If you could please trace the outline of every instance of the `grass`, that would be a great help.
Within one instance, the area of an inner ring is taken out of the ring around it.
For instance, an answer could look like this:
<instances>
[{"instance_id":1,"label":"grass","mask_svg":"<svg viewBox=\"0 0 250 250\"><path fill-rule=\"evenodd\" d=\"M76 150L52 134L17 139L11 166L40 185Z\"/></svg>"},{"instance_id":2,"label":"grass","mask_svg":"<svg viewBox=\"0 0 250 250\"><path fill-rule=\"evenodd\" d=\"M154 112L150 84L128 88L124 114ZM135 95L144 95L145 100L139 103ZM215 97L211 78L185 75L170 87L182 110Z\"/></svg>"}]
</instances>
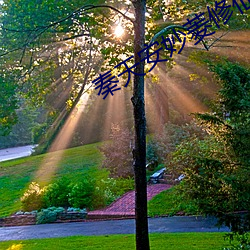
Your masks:
<instances>
[{"instance_id":1,"label":"grass","mask_svg":"<svg viewBox=\"0 0 250 250\"><path fill-rule=\"evenodd\" d=\"M31 181L37 181L34 176L41 165L43 160L46 156L46 154L42 155L34 156L0 163L0 217L7 216L21 209L21 205L20 198ZM80 181L86 174L94 176L98 175L98 178L106 177L107 173L106 171L101 171L98 167L102 161L102 156L97 147L101 143L96 143L70 149L64 151L62 159L58 164L57 169L51 180L59 178L63 176L73 181ZM52 157L57 155L56 151L55 153L50 153Z\"/></svg>"},{"instance_id":2,"label":"grass","mask_svg":"<svg viewBox=\"0 0 250 250\"><path fill-rule=\"evenodd\" d=\"M0 242L0 250L44 250L51 249L60 250L67 249L74 250L83 249L87 250L94 249L108 250L113 249L126 250L135 249L135 235L109 235L105 236L78 236L63 238L42 239L15 241ZM220 250L224 247L229 246L228 242L223 240L224 233L172 233L162 234L156 233L158 234L150 234L150 240L151 250L196 250Z\"/></svg>"},{"instance_id":3,"label":"grass","mask_svg":"<svg viewBox=\"0 0 250 250\"><path fill-rule=\"evenodd\" d=\"M178 194L177 194L175 186L171 188L162 192L151 199L148 204L148 212L149 216L154 217L165 215L173 215L179 212L182 212L186 214L191 214L195 215L199 214L198 211L197 207L193 204L189 202L189 203Z\"/></svg>"},{"instance_id":4,"label":"grass","mask_svg":"<svg viewBox=\"0 0 250 250\"><path fill-rule=\"evenodd\" d=\"M33 181L37 181L34 177L42 162L47 155L43 155L33 156L25 158L2 162L0 168L0 217L5 217L21 209L21 205L20 198L28 186ZM107 177L107 171L102 171L98 168L103 157L97 148L101 143L96 143L70 149L64 151L62 159L59 163L56 173L52 177L52 181L58 178L65 177L74 182L80 181L85 175L92 176L97 179L101 179ZM183 202L182 203L180 198L180 203L176 202L176 194L173 187L172 189L163 192L153 198L149 203L149 216L172 215L182 210L187 213L195 214L194 208ZM56 156L57 152L53 153L49 153L51 157Z\"/></svg>"}]
</instances>

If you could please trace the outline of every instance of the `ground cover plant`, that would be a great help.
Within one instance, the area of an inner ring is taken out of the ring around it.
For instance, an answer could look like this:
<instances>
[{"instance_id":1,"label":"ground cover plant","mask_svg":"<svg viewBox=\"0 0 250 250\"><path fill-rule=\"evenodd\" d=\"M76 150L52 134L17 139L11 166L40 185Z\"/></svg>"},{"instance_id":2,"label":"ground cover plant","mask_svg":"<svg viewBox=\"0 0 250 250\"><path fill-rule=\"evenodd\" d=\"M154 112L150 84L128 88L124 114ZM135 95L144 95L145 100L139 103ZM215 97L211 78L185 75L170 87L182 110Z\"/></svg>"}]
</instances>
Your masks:
<instances>
[{"instance_id":1,"label":"ground cover plant","mask_svg":"<svg viewBox=\"0 0 250 250\"><path fill-rule=\"evenodd\" d=\"M43 209L37 214L36 223L39 224L44 224L54 222L56 221L58 214L64 212L64 208L60 207L56 208L57 207L51 207L47 209Z\"/></svg>"},{"instance_id":2,"label":"ground cover plant","mask_svg":"<svg viewBox=\"0 0 250 250\"><path fill-rule=\"evenodd\" d=\"M122 250L135 249L134 235L107 235L105 236L81 236L62 238L29 240L0 242L0 249L13 250L46 250L48 249L53 250L53 249L57 250L68 249L73 250L84 249L88 250L93 249L101 249L103 250L118 249ZM229 243L223 239L224 233L170 233L166 234L151 234L150 237L151 250L220 250L224 247L228 247Z\"/></svg>"}]
</instances>

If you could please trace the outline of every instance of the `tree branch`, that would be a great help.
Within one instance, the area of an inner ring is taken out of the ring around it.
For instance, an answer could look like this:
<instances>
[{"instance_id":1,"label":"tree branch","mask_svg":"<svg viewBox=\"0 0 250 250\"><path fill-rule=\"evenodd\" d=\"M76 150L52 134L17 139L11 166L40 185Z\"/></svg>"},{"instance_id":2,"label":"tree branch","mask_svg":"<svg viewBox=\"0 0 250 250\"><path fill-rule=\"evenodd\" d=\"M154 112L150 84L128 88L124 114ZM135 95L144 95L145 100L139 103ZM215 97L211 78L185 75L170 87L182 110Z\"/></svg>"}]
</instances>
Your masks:
<instances>
[{"instance_id":1,"label":"tree branch","mask_svg":"<svg viewBox=\"0 0 250 250\"><path fill-rule=\"evenodd\" d=\"M23 50L27 48L27 46L33 42L46 31L50 28L62 23L71 18L82 13L82 12L87 11L98 8L108 8L116 12L121 15L127 20L128 20L134 24L134 20L130 18L119 10L112 6L108 5L86 5L81 7L64 18L61 19L57 21L50 23L52 24L42 26L38 26L33 29L21 30L10 29L3 26L2 25L2 29L6 31L17 32L28 32L26 33L38 32L38 34L34 35L34 37L20 47L13 49L9 51L3 52L1 55L0 53L0 57L19 50Z\"/></svg>"},{"instance_id":2,"label":"tree branch","mask_svg":"<svg viewBox=\"0 0 250 250\"><path fill-rule=\"evenodd\" d=\"M223 37L229 33L231 31L228 31L224 33L223 33L220 37L216 38L208 47L209 50L210 48L211 47L218 41Z\"/></svg>"},{"instance_id":3,"label":"tree branch","mask_svg":"<svg viewBox=\"0 0 250 250\"><path fill-rule=\"evenodd\" d=\"M170 30L176 28L187 30L186 28L180 25L171 25L169 26L168 26L164 28L156 34L155 34L149 43L149 45L153 44L158 38L159 37L165 33L169 33Z\"/></svg>"},{"instance_id":4,"label":"tree branch","mask_svg":"<svg viewBox=\"0 0 250 250\"><path fill-rule=\"evenodd\" d=\"M85 10L88 10L98 8L108 8L113 10L121 15L127 20L133 23L134 25L134 21L133 19L128 17L127 15L123 13L119 10L112 6L108 5L93 5L87 9Z\"/></svg>"},{"instance_id":5,"label":"tree branch","mask_svg":"<svg viewBox=\"0 0 250 250\"><path fill-rule=\"evenodd\" d=\"M52 27L62 23L71 18L82 13L82 12L87 11L98 8L108 8L118 13L131 22L134 23L134 20L130 18L119 10L112 6L108 5L86 5L79 8L78 9L67 16L63 18L48 25L37 26L33 29L21 30L10 29L3 26L2 25L2 29L6 31L17 32L36 32L42 29L46 29L46 30Z\"/></svg>"}]
</instances>

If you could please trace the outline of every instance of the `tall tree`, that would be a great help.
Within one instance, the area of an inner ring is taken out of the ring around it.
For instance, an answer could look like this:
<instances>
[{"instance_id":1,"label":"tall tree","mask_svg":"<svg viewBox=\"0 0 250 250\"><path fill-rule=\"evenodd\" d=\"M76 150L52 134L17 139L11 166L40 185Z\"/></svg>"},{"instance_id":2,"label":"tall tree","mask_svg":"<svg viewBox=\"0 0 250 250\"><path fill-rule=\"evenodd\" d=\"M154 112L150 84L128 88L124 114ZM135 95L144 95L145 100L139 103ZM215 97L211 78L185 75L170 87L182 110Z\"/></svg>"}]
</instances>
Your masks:
<instances>
[{"instance_id":1,"label":"tall tree","mask_svg":"<svg viewBox=\"0 0 250 250\"><path fill-rule=\"evenodd\" d=\"M146 170L146 120L145 113L144 90L144 62L140 63L141 59L139 56L139 52L143 50L145 42L145 22L146 4L146 0L137 0L133 2L135 8L134 34L134 56L135 64L139 63L138 64L135 69L135 73L138 73L134 77L133 95L132 100L134 111L135 142L135 145L133 151L134 164L135 184L135 197L136 233L136 250L149 250L148 224L147 215L147 193Z\"/></svg>"}]
</instances>

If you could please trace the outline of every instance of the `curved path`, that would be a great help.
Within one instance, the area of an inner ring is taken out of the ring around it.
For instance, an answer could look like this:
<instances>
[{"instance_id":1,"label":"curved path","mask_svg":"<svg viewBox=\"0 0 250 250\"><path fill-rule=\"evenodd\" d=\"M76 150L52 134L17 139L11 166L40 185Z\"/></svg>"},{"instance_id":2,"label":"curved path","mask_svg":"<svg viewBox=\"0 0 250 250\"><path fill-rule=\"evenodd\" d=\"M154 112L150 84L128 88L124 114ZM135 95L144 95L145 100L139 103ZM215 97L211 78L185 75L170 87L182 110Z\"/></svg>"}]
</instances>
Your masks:
<instances>
[{"instance_id":1,"label":"curved path","mask_svg":"<svg viewBox=\"0 0 250 250\"><path fill-rule=\"evenodd\" d=\"M135 234L135 219L127 219L125 220L89 221L70 223L61 223L27 226L5 227L0 228L0 241L17 240L30 239L63 237L81 235L99 235L122 234ZM200 216L181 216L183 217L173 216L175 217L153 218L149 218L149 232L151 233L158 232L156 233L177 232L227 232L229 231L227 227L221 227L219 230L216 226L216 219L212 218L204 218ZM92 211L92 215L104 215L109 216L111 215L121 217L121 215L129 215L134 216L134 199L135 193L134 191L130 191L108 207L102 210ZM168 189L171 185L163 184L154 185L148 186L148 201L154 196L164 190Z\"/></svg>"},{"instance_id":2,"label":"curved path","mask_svg":"<svg viewBox=\"0 0 250 250\"><path fill-rule=\"evenodd\" d=\"M111 204L111 205L104 209L89 212L88 214L88 218L90 219L103 218L109 218L134 217L135 215L135 191L130 191ZM165 190L170 188L171 186L172 185L164 184L156 184L154 185L149 185L147 188L147 199L150 200L156 195Z\"/></svg>"},{"instance_id":3,"label":"curved path","mask_svg":"<svg viewBox=\"0 0 250 250\"><path fill-rule=\"evenodd\" d=\"M113 220L105 221L85 222L45 224L29 226L7 227L0 228L0 241L17 240L47 238L52 238L82 235L88 236L93 235L129 234L135 234L135 219L128 219L126 220ZM149 218L149 232L152 233L183 232L227 232L229 231L227 227L222 227L219 229L215 226L216 222L215 218L207 218L191 216L184 216L180 217L153 218Z\"/></svg>"},{"instance_id":4,"label":"curved path","mask_svg":"<svg viewBox=\"0 0 250 250\"><path fill-rule=\"evenodd\" d=\"M37 145L26 145L28 146L24 146L16 147L12 148L0 149L0 162L15 159L30 156L32 154L33 150Z\"/></svg>"}]
</instances>

